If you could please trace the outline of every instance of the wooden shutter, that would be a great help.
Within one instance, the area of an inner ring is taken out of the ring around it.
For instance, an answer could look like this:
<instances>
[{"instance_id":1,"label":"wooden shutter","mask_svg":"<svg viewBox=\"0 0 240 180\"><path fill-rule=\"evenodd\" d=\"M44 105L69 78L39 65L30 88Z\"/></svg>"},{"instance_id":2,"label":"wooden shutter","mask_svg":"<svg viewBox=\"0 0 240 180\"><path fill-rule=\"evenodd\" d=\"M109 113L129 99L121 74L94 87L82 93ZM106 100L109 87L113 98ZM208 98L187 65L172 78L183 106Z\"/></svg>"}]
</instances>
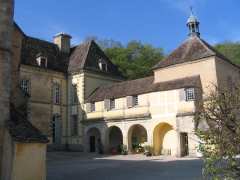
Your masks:
<instances>
[{"instance_id":1,"label":"wooden shutter","mask_svg":"<svg viewBox=\"0 0 240 180\"><path fill-rule=\"evenodd\" d=\"M129 108L133 107L133 96L127 96L127 107Z\"/></svg>"},{"instance_id":2,"label":"wooden shutter","mask_svg":"<svg viewBox=\"0 0 240 180\"><path fill-rule=\"evenodd\" d=\"M58 116L56 116L55 123L55 143L57 144L61 144L61 135L62 129L61 122L61 118L58 114Z\"/></svg>"},{"instance_id":3,"label":"wooden shutter","mask_svg":"<svg viewBox=\"0 0 240 180\"><path fill-rule=\"evenodd\" d=\"M86 111L87 113L91 112L91 103L87 103L86 106Z\"/></svg>"},{"instance_id":4,"label":"wooden shutter","mask_svg":"<svg viewBox=\"0 0 240 180\"><path fill-rule=\"evenodd\" d=\"M186 101L186 94L185 89L180 89L179 93L179 97L180 101Z\"/></svg>"},{"instance_id":5,"label":"wooden shutter","mask_svg":"<svg viewBox=\"0 0 240 180\"><path fill-rule=\"evenodd\" d=\"M104 109L108 111L110 110L110 99L105 99L104 102Z\"/></svg>"}]
</instances>

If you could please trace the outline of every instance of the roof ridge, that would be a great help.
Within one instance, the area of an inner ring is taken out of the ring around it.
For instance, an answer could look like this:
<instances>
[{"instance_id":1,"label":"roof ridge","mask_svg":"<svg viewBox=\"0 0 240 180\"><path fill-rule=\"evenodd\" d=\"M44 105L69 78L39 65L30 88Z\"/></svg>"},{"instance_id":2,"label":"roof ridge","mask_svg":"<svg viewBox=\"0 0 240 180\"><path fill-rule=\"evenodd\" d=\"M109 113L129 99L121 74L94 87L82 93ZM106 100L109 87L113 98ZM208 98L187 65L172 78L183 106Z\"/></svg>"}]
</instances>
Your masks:
<instances>
[{"instance_id":1,"label":"roof ridge","mask_svg":"<svg viewBox=\"0 0 240 180\"><path fill-rule=\"evenodd\" d=\"M197 39L202 45L213 53L213 55L217 55L216 50L215 52L215 48L214 50L213 47L209 44L199 37L197 37Z\"/></svg>"},{"instance_id":2,"label":"roof ridge","mask_svg":"<svg viewBox=\"0 0 240 180\"><path fill-rule=\"evenodd\" d=\"M107 88L115 85L119 85L123 84L128 83L139 81L150 78L154 78L153 74L152 76L149 76L142 78L132 80L128 80L114 83L106 85L101 86L98 88Z\"/></svg>"},{"instance_id":3,"label":"roof ridge","mask_svg":"<svg viewBox=\"0 0 240 180\"><path fill-rule=\"evenodd\" d=\"M83 55L86 55L84 57L84 61L83 61L81 66L84 67L85 64L89 54L91 45L92 44L92 40L86 42L87 48L87 52Z\"/></svg>"},{"instance_id":4,"label":"roof ridge","mask_svg":"<svg viewBox=\"0 0 240 180\"><path fill-rule=\"evenodd\" d=\"M53 42L42 39L39 38L26 35L26 38L35 40L39 41L53 45L57 47L58 46L54 43Z\"/></svg>"}]
</instances>

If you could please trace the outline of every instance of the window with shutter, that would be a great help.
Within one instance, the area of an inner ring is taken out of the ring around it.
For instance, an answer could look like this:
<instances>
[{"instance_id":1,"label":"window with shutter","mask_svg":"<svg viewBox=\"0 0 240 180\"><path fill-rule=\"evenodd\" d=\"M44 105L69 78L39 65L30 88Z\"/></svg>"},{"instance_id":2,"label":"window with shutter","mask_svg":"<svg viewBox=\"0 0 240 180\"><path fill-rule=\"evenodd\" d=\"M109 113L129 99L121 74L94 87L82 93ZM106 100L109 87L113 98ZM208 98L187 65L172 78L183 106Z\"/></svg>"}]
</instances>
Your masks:
<instances>
[{"instance_id":1,"label":"window with shutter","mask_svg":"<svg viewBox=\"0 0 240 180\"><path fill-rule=\"evenodd\" d=\"M71 132L72 136L77 136L78 134L78 115L72 115L71 122L72 120L72 125Z\"/></svg>"},{"instance_id":2,"label":"window with shutter","mask_svg":"<svg viewBox=\"0 0 240 180\"><path fill-rule=\"evenodd\" d=\"M185 89L180 89L179 93L179 97L180 101L186 101L186 94Z\"/></svg>"},{"instance_id":3,"label":"window with shutter","mask_svg":"<svg viewBox=\"0 0 240 180\"><path fill-rule=\"evenodd\" d=\"M22 81L21 79L20 85L21 89L26 93L29 95L30 95L30 80L23 79Z\"/></svg>"},{"instance_id":4,"label":"window with shutter","mask_svg":"<svg viewBox=\"0 0 240 180\"><path fill-rule=\"evenodd\" d=\"M87 113L91 112L91 103L87 103L86 106L86 111Z\"/></svg>"},{"instance_id":5,"label":"window with shutter","mask_svg":"<svg viewBox=\"0 0 240 180\"><path fill-rule=\"evenodd\" d=\"M111 110L110 109L110 99L105 99L104 102L104 109L107 111Z\"/></svg>"},{"instance_id":6,"label":"window with shutter","mask_svg":"<svg viewBox=\"0 0 240 180\"><path fill-rule=\"evenodd\" d=\"M127 107L129 108L133 107L133 96L127 96Z\"/></svg>"},{"instance_id":7,"label":"window with shutter","mask_svg":"<svg viewBox=\"0 0 240 180\"><path fill-rule=\"evenodd\" d=\"M72 102L73 104L77 104L78 102L78 98L77 89L77 85L75 84L73 85L72 86Z\"/></svg>"},{"instance_id":8,"label":"window with shutter","mask_svg":"<svg viewBox=\"0 0 240 180\"><path fill-rule=\"evenodd\" d=\"M56 104L60 104L60 85L56 83L54 83L53 88L53 103Z\"/></svg>"},{"instance_id":9,"label":"window with shutter","mask_svg":"<svg viewBox=\"0 0 240 180\"><path fill-rule=\"evenodd\" d=\"M133 97L133 106L138 106L138 96L136 95L134 96Z\"/></svg>"},{"instance_id":10,"label":"window with shutter","mask_svg":"<svg viewBox=\"0 0 240 180\"><path fill-rule=\"evenodd\" d=\"M110 99L110 109L115 109L115 99Z\"/></svg>"},{"instance_id":11,"label":"window with shutter","mask_svg":"<svg viewBox=\"0 0 240 180\"><path fill-rule=\"evenodd\" d=\"M95 103L93 101L93 104L92 102L90 107L91 109L90 108L91 112L94 112L95 110Z\"/></svg>"}]
</instances>

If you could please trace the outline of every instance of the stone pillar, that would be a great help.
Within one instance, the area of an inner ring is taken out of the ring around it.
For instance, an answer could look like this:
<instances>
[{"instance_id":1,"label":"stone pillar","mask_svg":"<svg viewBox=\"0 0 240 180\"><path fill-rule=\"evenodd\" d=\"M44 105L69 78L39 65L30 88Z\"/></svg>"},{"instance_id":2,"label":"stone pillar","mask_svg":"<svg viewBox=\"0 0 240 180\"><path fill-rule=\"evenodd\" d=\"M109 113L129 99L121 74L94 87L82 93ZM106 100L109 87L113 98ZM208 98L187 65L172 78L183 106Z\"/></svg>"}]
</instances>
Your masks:
<instances>
[{"instance_id":1,"label":"stone pillar","mask_svg":"<svg viewBox=\"0 0 240 180\"><path fill-rule=\"evenodd\" d=\"M176 157L179 157L177 158L181 157L181 144L180 135L180 131L178 130L176 130L177 134L177 144Z\"/></svg>"},{"instance_id":2,"label":"stone pillar","mask_svg":"<svg viewBox=\"0 0 240 180\"><path fill-rule=\"evenodd\" d=\"M12 46L11 44L11 40L13 25L13 13L14 1L12 0L0 0L0 114L1 112L0 119L0 165L2 170L3 165L4 165L2 161L3 151L3 143L5 128L5 120L9 120L10 116L9 111L10 100L11 78L11 50ZM0 179L2 179L3 178L0 170Z\"/></svg>"}]
</instances>

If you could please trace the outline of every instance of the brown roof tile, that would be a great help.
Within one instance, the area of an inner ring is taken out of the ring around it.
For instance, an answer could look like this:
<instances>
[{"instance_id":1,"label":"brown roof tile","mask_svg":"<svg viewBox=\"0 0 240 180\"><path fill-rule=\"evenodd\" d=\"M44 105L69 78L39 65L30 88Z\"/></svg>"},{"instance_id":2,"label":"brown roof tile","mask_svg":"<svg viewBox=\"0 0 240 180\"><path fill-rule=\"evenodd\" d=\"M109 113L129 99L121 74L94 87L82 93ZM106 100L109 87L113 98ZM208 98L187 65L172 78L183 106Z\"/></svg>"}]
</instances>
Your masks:
<instances>
[{"instance_id":1,"label":"brown roof tile","mask_svg":"<svg viewBox=\"0 0 240 180\"><path fill-rule=\"evenodd\" d=\"M72 52L70 57L68 71L71 72L78 72L82 70L87 70L112 76L123 78L123 77L119 70L117 66L113 64L101 49L93 40L84 43L74 48ZM101 71L99 68L98 63L99 59L103 59L107 64L107 72Z\"/></svg>"},{"instance_id":2,"label":"brown roof tile","mask_svg":"<svg viewBox=\"0 0 240 180\"><path fill-rule=\"evenodd\" d=\"M25 36L22 43L21 62L23 64L28 65L35 66L39 67L36 60L37 55L41 54L46 57L47 57L47 67L45 68L52 70L63 72L67 72L67 70L69 55L62 53L60 53L58 46L53 43L35 38L31 37Z\"/></svg>"},{"instance_id":3,"label":"brown roof tile","mask_svg":"<svg viewBox=\"0 0 240 180\"><path fill-rule=\"evenodd\" d=\"M163 91L177 89L188 87L201 87L200 76L195 76L178 79L175 80L158 83L154 83L154 76L144 78L130 81L119 82L121 83L115 83L111 85L103 86L98 88L87 98L86 102L93 102L102 101L105 99L115 98L119 98L133 95L137 95L147 93L159 91Z\"/></svg>"},{"instance_id":4,"label":"brown roof tile","mask_svg":"<svg viewBox=\"0 0 240 180\"><path fill-rule=\"evenodd\" d=\"M192 36L194 37L190 37L181 45L168 56L162 61L161 61L156 65L152 68L155 69L167 67L173 65L179 64L192 61L199 60L203 58L214 56L217 56L224 60L225 60L233 64L230 60L229 60L223 55L214 49L213 47L203 40L196 36Z\"/></svg>"}]
</instances>

